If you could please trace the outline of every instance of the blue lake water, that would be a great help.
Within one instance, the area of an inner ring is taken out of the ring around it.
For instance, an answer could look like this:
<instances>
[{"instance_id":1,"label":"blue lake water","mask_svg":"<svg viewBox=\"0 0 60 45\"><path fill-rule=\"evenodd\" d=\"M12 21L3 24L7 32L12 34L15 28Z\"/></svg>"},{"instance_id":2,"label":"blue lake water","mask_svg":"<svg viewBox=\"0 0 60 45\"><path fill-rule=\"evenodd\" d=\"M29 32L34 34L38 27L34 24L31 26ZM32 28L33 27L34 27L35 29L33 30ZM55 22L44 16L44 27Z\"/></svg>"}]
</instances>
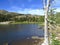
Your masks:
<instances>
[{"instance_id":1,"label":"blue lake water","mask_svg":"<svg viewBox=\"0 0 60 45\"><path fill-rule=\"evenodd\" d=\"M38 28L41 27L37 24L12 24L8 25L0 25L0 44L5 42L9 42L8 43L13 41L26 39L29 38L33 37L31 36L36 36L43 37L44 36L44 32L43 28L41 29Z\"/></svg>"}]
</instances>

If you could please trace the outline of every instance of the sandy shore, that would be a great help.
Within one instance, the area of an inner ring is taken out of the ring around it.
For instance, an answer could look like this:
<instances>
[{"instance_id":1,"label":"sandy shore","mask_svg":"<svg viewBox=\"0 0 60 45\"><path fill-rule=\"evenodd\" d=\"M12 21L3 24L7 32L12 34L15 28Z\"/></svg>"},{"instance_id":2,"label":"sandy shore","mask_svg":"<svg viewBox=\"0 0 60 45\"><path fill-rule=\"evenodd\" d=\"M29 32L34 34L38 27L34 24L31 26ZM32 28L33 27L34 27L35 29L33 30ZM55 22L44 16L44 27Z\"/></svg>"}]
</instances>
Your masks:
<instances>
[{"instance_id":1,"label":"sandy shore","mask_svg":"<svg viewBox=\"0 0 60 45\"><path fill-rule=\"evenodd\" d=\"M9 24L11 22L7 21L9 22L0 22L0 24Z\"/></svg>"}]
</instances>

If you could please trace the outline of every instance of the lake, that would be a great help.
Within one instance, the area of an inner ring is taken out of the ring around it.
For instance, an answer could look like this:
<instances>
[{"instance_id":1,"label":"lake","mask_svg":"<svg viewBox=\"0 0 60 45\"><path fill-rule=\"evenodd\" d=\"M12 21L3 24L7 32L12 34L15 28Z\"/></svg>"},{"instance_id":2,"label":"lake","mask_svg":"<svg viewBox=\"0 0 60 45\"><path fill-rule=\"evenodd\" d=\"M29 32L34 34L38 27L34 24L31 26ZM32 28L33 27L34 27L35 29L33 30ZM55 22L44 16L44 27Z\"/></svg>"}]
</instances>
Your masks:
<instances>
[{"instance_id":1,"label":"lake","mask_svg":"<svg viewBox=\"0 0 60 45\"><path fill-rule=\"evenodd\" d=\"M18 41L21 41L27 39L31 39L32 35L33 36L43 37L44 36L44 32L43 28L38 28L41 27L37 24L12 24L8 25L0 25L0 45L1 45L6 42L9 42L7 43L12 44L10 43L16 41L14 42Z\"/></svg>"}]
</instances>

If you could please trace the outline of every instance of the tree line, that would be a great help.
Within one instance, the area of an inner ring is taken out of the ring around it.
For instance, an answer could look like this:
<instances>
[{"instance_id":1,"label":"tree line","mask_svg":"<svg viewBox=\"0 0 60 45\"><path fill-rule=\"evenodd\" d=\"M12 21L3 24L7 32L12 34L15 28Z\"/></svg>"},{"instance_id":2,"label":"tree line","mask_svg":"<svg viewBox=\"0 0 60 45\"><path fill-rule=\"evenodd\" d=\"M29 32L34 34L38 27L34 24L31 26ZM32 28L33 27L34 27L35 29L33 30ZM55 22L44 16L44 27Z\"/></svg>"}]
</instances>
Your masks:
<instances>
[{"instance_id":1,"label":"tree line","mask_svg":"<svg viewBox=\"0 0 60 45\"><path fill-rule=\"evenodd\" d=\"M22 22L28 21L29 22L44 22L44 16L35 15L27 14L21 14L13 12L9 12L5 10L0 10L0 22L9 21Z\"/></svg>"},{"instance_id":2,"label":"tree line","mask_svg":"<svg viewBox=\"0 0 60 45\"><path fill-rule=\"evenodd\" d=\"M5 10L0 10L0 22L9 21L22 22L26 22L24 21L31 22L44 22L44 16L38 15L25 14L22 14L14 12L9 12ZM56 12L56 14L54 14L56 18L57 19L55 19L58 24L60 24L60 12ZM53 15L52 17L54 18Z\"/></svg>"}]
</instances>

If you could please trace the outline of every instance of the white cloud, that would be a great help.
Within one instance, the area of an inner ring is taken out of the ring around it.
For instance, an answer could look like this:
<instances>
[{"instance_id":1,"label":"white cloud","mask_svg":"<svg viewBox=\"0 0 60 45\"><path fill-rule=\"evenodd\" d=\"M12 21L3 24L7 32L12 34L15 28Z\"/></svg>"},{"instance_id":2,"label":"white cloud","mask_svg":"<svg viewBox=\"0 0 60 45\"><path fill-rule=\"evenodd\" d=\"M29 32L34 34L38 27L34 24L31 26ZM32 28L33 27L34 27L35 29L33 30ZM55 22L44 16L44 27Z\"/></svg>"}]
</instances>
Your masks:
<instances>
[{"instance_id":1,"label":"white cloud","mask_svg":"<svg viewBox=\"0 0 60 45\"><path fill-rule=\"evenodd\" d=\"M57 8L60 7L60 0L54 0L52 5Z\"/></svg>"},{"instance_id":2,"label":"white cloud","mask_svg":"<svg viewBox=\"0 0 60 45\"><path fill-rule=\"evenodd\" d=\"M60 8L58 8L54 11L59 12L60 12Z\"/></svg>"},{"instance_id":3,"label":"white cloud","mask_svg":"<svg viewBox=\"0 0 60 45\"><path fill-rule=\"evenodd\" d=\"M44 15L44 13L42 9L24 9L23 11L19 10L18 11L19 13L30 14L40 15Z\"/></svg>"},{"instance_id":4,"label":"white cloud","mask_svg":"<svg viewBox=\"0 0 60 45\"><path fill-rule=\"evenodd\" d=\"M33 14L42 15L44 14L42 9L31 9L33 10L29 10L29 13Z\"/></svg>"},{"instance_id":5,"label":"white cloud","mask_svg":"<svg viewBox=\"0 0 60 45\"><path fill-rule=\"evenodd\" d=\"M60 4L60 0L55 0L55 4L58 5Z\"/></svg>"},{"instance_id":6,"label":"white cloud","mask_svg":"<svg viewBox=\"0 0 60 45\"><path fill-rule=\"evenodd\" d=\"M40 15L44 15L44 13L43 9L35 9L27 8L23 9L15 6L12 6L9 11L20 13L25 14L31 14Z\"/></svg>"},{"instance_id":7,"label":"white cloud","mask_svg":"<svg viewBox=\"0 0 60 45\"><path fill-rule=\"evenodd\" d=\"M55 12L56 10L56 12L60 12L60 0L54 0L52 4L51 3L52 7L52 8L56 8Z\"/></svg>"},{"instance_id":8,"label":"white cloud","mask_svg":"<svg viewBox=\"0 0 60 45\"><path fill-rule=\"evenodd\" d=\"M24 9L14 6L12 7L11 7L10 11L19 13L26 14L31 14L40 15L44 15L44 13L43 9L36 9L26 8ZM54 11L59 12L60 12L60 8L58 8Z\"/></svg>"}]
</instances>

